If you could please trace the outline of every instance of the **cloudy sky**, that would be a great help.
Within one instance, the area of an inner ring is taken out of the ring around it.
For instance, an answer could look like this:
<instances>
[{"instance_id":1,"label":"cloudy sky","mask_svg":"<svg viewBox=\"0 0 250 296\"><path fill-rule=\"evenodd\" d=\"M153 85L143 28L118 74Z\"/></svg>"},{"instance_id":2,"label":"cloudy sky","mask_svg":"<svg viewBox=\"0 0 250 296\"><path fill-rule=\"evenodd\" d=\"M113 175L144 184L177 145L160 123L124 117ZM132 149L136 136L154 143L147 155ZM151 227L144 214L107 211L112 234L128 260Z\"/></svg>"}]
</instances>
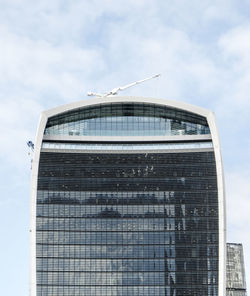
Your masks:
<instances>
[{"instance_id":1,"label":"cloudy sky","mask_svg":"<svg viewBox=\"0 0 250 296\"><path fill-rule=\"evenodd\" d=\"M30 188L30 159L26 145L27 140L34 140L40 112L46 109L86 98L87 91L104 92L111 89L160 72L162 77L125 91L123 95L138 95L165 98L182 101L213 110L216 116L220 135L225 172L227 207L227 242L243 242L245 254L245 264L250 287L250 149L250 2L246 0L128 0L124 1L118 0L0 0L0 120L1 142L0 214L1 248L0 256L1 268L1 295L10 296L16 295L27 296L29 291L29 220Z\"/></svg>"}]
</instances>

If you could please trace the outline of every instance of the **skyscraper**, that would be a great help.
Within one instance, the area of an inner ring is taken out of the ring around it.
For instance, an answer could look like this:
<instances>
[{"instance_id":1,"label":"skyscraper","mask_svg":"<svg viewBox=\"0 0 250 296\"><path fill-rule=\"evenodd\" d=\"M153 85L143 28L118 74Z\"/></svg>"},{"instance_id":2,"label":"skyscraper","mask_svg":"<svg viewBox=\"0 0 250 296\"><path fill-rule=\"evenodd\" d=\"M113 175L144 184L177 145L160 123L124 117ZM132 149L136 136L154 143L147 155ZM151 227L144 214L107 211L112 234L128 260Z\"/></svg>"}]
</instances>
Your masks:
<instances>
[{"instance_id":1,"label":"skyscraper","mask_svg":"<svg viewBox=\"0 0 250 296\"><path fill-rule=\"evenodd\" d=\"M227 246L227 269L226 267L227 278L226 285L227 291L226 295L229 296L246 296L247 294L246 289L245 272L244 265L243 248L242 244L228 243Z\"/></svg>"},{"instance_id":2,"label":"skyscraper","mask_svg":"<svg viewBox=\"0 0 250 296\"><path fill-rule=\"evenodd\" d=\"M174 101L135 97L108 97L74 103L46 111L42 114L37 134L32 172L31 241L31 295L75 295L122 295L211 296L225 296L225 219L223 173L219 140L213 113L201 108Z\"/></svg>"}]
</instances>

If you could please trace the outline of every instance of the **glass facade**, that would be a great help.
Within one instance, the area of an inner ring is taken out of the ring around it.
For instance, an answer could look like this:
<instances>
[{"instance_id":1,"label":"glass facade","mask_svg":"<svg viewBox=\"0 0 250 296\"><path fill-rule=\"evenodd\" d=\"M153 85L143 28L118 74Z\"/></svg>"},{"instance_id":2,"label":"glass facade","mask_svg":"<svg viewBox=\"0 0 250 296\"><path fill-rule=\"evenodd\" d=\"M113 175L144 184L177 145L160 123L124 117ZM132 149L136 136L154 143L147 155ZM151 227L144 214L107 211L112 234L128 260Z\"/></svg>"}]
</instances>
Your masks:
<instances>
[{"instance_id":1,"label":"glass facade","mask_svg":"<svg viewBox=\"0 0 250 296\"><path fill-rule=\"evenodd\" d=\"M218 251L218 216L215 162L213 152L157 154L126 154L54 153L42 152L40 160L37 207L37 279L39 295L195 295L217 295ZM56 294L60 290L65 286L64 294Z\"/></svg>"},{"instance_id":2,"label":"glass facade","mask_svg":"<svg viewBox=\"0 0 250 296\"><path fill-rule=\"evenodd\" d=\"M227 266L226 270L227 274L227 288L226 295L229 296L247 296L246 285L245 274L244 261L243 252L243 248L242 244L228 243L227 246Z\"/></svg>"},{"instance_id":3,"label":"glass facade","mask_svg":"<svg viewBox=\"0 0 250 296\"><path fill-rule=\"evenodd\" d=\"M183 135L197 135L210 133L206 120L201 116L181 110L168 107L151 104L119 103L102 104L72 111L50 118L45 129L45 134L50 135L89 136L160 136Z\"/></svg>"},{"instance_id":4,"label":"glass facade","mask_svg":"<svg viewBox=\"0 0 250 296\"><path fill-rule=\"evenodd\" d=\"M218 296L218 199L216 165L212 142L155 143L141 144L121 143L71 143L63 140L59 142L44 142L41 149L38 175L36 223L36 262L37 296L53 296L57 295L116 296ZM88 111L100 109L104 112L103 118L114 108L119 116L133 105L119 103L72 111L53 117L48 121L45 134L63 134L61 127L67 132L70 124L76 123L80 126ZM188 112L167 108L151 104L138 104L141 109L132 109L136 116L140 116L139 111L148 116L148 110L154 110L156 119L161 111L161 116L173 121L192 122L198 135L198 125L209 131L205 118ZM152 125L149 131L158 135L161 130ZM113 127L116 133L121 130L115 118ZM94 130L100 132L100 127L96 124ZM184 153L173 149L188 149ZM100 112L98 116L91 116L99 121ZM92 150L103 150L98 153Z\"/></svg>"}]
</instances>

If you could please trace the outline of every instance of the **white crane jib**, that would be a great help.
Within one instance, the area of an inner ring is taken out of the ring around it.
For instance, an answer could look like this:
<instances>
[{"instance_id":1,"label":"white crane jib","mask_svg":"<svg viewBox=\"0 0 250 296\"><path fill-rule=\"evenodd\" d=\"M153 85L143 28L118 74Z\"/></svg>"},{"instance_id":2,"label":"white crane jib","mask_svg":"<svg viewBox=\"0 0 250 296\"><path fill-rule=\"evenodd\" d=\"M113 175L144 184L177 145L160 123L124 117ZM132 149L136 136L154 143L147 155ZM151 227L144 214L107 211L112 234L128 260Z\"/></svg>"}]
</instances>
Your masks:
<instances>
[{"instance_id":1,"label":"white crane jib","mask_svg":"<svg viewBox=\"0 0 250 296\"><path fill-rule=\"evenodd\" d=\"M133 86L141 83L151 79L159 77L162 74L156 74L156 75L146 78L142 80L137 81L124 86L115 88L108 92L103 94L96 93L90 92L87 93L88 96L105 97L111 96L113 95L117 95L117 93Z\"/></svg>"}]
</instances>

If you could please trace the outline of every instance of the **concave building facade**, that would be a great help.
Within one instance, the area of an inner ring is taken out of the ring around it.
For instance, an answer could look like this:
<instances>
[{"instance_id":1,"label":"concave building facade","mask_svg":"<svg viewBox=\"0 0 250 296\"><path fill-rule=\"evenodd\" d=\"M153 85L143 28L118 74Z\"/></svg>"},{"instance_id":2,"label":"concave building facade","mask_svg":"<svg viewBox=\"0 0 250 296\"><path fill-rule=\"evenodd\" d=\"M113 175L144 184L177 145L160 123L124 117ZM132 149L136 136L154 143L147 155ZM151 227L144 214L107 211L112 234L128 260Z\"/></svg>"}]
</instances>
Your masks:
<instances>
[{"instance_id":1,"label":"concave building facade","mask_svg":"<svg viewBox=\"0 0 250 296\"><path fill-rule=\"evenodd\" d=\"M219 141L213 114L207 110L178 102L140 97L111 97L73 103L43 112L41 117L36 140L32 171L31 226L31 296L80 295L100 295L131 296L135 295L198 296L225 296L225 228L223 175Z\"/></svg>"}]
</instances>

